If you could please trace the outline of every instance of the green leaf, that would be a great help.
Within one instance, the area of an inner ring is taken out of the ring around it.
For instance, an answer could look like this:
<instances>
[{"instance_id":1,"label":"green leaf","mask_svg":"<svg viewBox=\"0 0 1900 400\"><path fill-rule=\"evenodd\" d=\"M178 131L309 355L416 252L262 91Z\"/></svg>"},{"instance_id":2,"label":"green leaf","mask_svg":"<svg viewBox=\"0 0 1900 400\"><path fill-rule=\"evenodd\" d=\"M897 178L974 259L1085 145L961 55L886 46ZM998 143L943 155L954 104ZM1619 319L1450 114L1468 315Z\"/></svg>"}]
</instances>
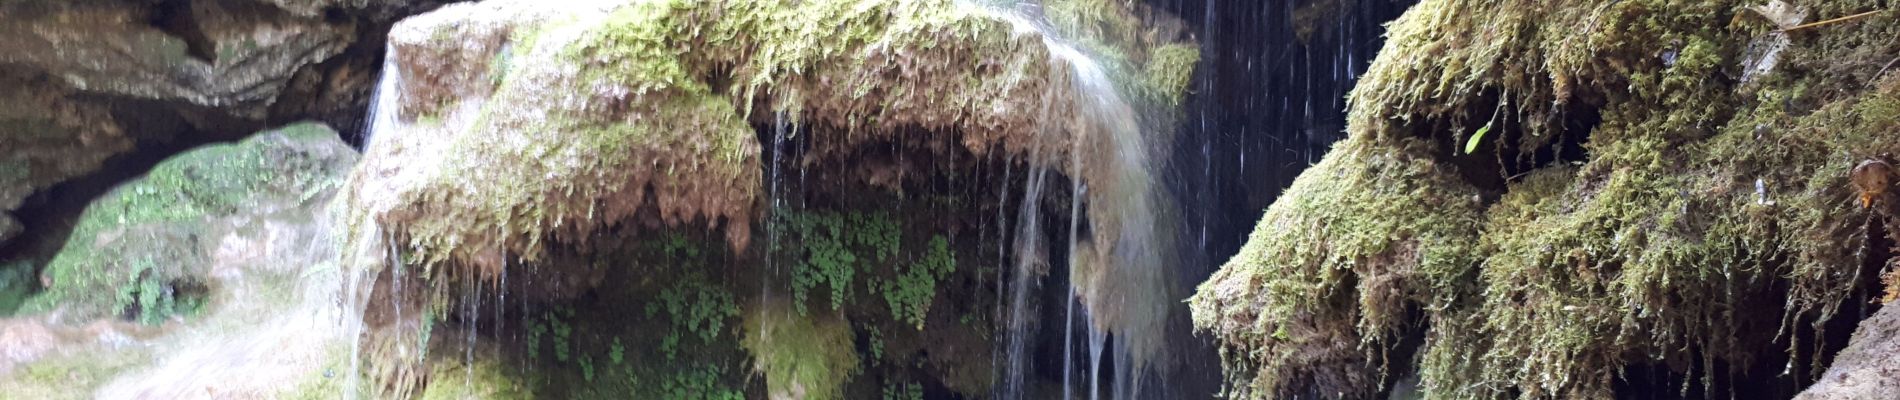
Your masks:
<instances>
[{"instance_id":1,"label":"green leaf","mask_svg":"<svg viewBox=\"0 0 1900 400\"><path fill-rule=\"evenodd\" d=\"M1465 146L1465 154L1473 154L1480 144L1482 139L1492 127L1492 123L1487 121L1487 124L1480 128L1470 136Z\"/></svg>"}]
</instances>

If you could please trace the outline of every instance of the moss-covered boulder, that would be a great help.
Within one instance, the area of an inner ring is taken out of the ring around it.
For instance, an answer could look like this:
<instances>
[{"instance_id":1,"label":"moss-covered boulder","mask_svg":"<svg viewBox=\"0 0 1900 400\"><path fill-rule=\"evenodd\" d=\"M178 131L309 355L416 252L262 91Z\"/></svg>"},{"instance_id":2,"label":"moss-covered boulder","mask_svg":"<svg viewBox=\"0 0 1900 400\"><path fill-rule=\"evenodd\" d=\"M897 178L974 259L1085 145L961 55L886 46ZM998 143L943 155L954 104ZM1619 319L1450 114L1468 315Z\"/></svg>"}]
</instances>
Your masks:
<instances>
[{"instance_id":1,"label":"moss-covered boulder","mask_svg":"<svg viewBox=\"0 0 1900 400\"><path fill-rule=\"evenodd\" d=\"M755 129L782 121L816 127L804 163L837 162L861 146L883 143L981 156L1026 157L1038 145L1052 161L1065 151L1072 105L1048 104L1048 99L1068 98L1070 71L1035 31L986 9L948 1L902 2L672 2L577 1L560 5L500 0L452 6L402 22L392 34L395 97L350 188L356 231L385 231L427 263L453 262L493 276L508 260L539 261L550 244L581 245L594 233L620 225L675 226L690 222L723 229L734 248L746 247L761 187L761 149Z\"/></svg>"},{"instance_id":2,"label":"moss-covered boulder","mask_svg":"<svg viewBox=\"0 0 1900 400\"><path fill-rule=\"evenodd\" d=\"M757 305L747 313L741 343L756 359L755 370L765 377L770 399L797 399L832 400L844 398L841 390L845 382L859 371L859 356L856 352L851 325L835 313L821 312L814 314L798 313L782 302Z\"/></svg>"},{"instance_id":3,"label":"moss-covered boulder","mask_svg":"<svg viewBox=\"0 0 1900 400\"><path fill-rule=\"evenodd\" d=\"M67 321L82 321L100 317L125 316L153 324L200 306L211 288L212 260L227 251L217 239L232 231L263 229L261 221L276 214L302 213L307 220L314 204L342 185L342 178L358 158L355 151L342 143L335 132L321 125L299 124L261 133L241 143L215 145L193 150L161 163L144 177L120 186L88 207L61 252L44 268L41 279L45 290L28 301L23 312L50 312Z\"/></svg>"},{"instance_id":4,"label":"moss-covered boulder","mask_svg":"<svg viewBox=\"0 0 1900 400\"><path fill-rule=\"evenodd\" d=\"M1884 221L1892 219L1886 185L1858 190L1848 178L1855 165L1900 152L1900 80L1883 68L1897 55L1884 38L1900 32L1893 10L1797 29L1786 14L1743 1L1599 1L1554 3L1427 0L1390 25L1390 40L1352 95L1348 136L1269 208L1249 244L1191 299L1196 325L1219 341L1234 394L1241 397L1367 397L1388 389L1401 373L1416 373L1430 398L1607 398L1662 387L1687 393L1787 393L1820 370L1829 325L1870 299L1891 256ZM1786 5L1811 22L1892 7L1872 0Z\"/></svg>"}]
</instances>

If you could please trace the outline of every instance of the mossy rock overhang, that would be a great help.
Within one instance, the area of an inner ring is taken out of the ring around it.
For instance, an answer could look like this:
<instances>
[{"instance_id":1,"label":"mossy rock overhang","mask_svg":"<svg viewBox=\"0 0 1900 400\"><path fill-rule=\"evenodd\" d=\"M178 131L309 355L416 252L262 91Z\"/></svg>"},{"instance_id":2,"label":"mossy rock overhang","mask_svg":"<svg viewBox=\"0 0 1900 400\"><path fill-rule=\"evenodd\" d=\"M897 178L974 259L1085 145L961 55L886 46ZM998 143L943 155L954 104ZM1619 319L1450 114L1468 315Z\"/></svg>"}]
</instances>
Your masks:
<instances>
[{"instance_id":1,"label":"mossy rock overhang","mask_svg":"<svg viewBox=\"0 0 1900 400\"><path fill-rule=\"evenodd\" d=\"M1390 25L1389 40L1350 97L1348 136L1270 206L1246 246L1190 299L1195 325L1219 344L1234 397L1289 397L1320 393L1367 398L1390 388L1400 373L1416 374L1426 396L1457 398L1606 398L1628 393L1627 371L1655 371L1687 394L1760 389L1782 394L1811 381L1838 342L1815 343L1872 297L1887 251L1892 209L1884 193L1866 208L1848 174L1858 164L1900 151L1900 79L1886 67L1900 52L1887 44L1900 30L1893 5L1870 1L1803 2L1807 22L1882 12L1789 32L1759 2L1634 0L1566 2L1427 0Z\"/></svg>"},{"instance_id":2,"label":"mossy rock overhang","mask_svg":"<svg viewBox=\"0 0 1900 400\"><path fill-rule=\"evenodd\" d=\"M1031 154L1060 170L1077 122L1074 105L1050 100L1074 98L1070 67L1051 53L1047 39L1027 25L982 8L951 1L584 1L542 2L494 0L451 5L401 22L391 34L395 100L368 146L365 163L351 176L345 220L363 248L386 245L370 236L389 235L409 260L493 277L508 264L543 261L550 246L586 247L590 237L617 228L698 225L722 231L733 248L747 248L760 197L762 164L758 130L781 120L811 129L804 164L837 162L864 145L900 143L911 149L1025 163ZM1178 47L1127 58L1136 66L1193 59ZM1140 79L1157 88L1182 79Z\"/></svg>"},{"instance_id":3,"label":"mossy rock overhang","mask_svg":"<svg viewBox=\"0 0 1900 400\"><path fill-rule=\"evenodd\" d=\"M75 322L126 315L153 324L208 299L211 281L208 269L224 234L243 229L273 215L299 212L310 214L333 194L358 158L357 152L341 141L336 132L320 124L303 123L259 133L242 142L213 145L191 150L162 162L144 176L117 187L87 207L60 252L44 267L40 281L47 286L21 308L26 313L54 313L59 320Z\"/></svg>"}]
</instances>

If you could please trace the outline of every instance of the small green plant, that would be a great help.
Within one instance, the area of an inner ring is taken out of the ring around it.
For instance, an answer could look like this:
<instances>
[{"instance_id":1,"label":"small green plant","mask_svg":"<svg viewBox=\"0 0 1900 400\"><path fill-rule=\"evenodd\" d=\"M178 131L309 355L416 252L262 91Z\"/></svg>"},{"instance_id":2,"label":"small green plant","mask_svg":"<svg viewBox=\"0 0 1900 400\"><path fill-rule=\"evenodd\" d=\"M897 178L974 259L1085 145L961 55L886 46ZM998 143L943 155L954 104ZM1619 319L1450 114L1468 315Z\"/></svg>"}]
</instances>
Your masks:
<instances>
[{"instance_id":1,"label":"small green plant","mask_svg":"<svg viewBox=\"0 0 1900 400\"><path fill-rule=\"evenodd\" d=\"M880 286L884 297L891 310L894 320L907 321L919 330L923 329L927 314L936 294L937 282L944 279L956 270L956 261L949 247L947 239L940 235L932 238L925 256L917 262L902 269L896 279Z\"/></svg>"},{"instance_id":2,"label":"small green plant","mask_svg":"<svg viewBox=\"0 0 1900 400\"><path fill-rule=\"evenodd\" d=\"M662 399L675 400L743 400L745 395L741 391L722 385L720 379L724 372L723 368L717 365L703 365L679 370L661 383Z\"/></svg>"},{"instance_id":3,"label":"small green plant","mask_svg":"<svg viewBox=\"0 0 1900 400\"><path fill-rule=\"evenodd\" d=\"M647 304L646 312L650 318L665 312L673 328L661 341L661 351L670 360L675 360L682 335L696 335L705 343L709 343L722 332L728 318L738 317L739 310L732 294L723 288L710 283L703 273L695 271L688 274L663 291L658 301Z\"/></svg>"},{"instance_id":4,"label":"small green plant","mask_svg":"<svg viewBox=\"0 0 1900 400\"><path fill-rule=\"evenodd\" d=\"M620 338L616 336L610 346L609 357L612 365L619 366L624 363L625 352L625 348Z\"/></svg>"},{"instance_id":5,"label":"small green plant","mask_svg":"<svg viewBox=\"0 0 1900 400\"><path fill-rule=\"evenodd\" d=\"M908 383L887 383L883 388L883 394L882 398L885 400L922 400L923 396L921 384Z\"/></svg>"},{"instance_id":6,"label":"small green plant","mask_svg":"<svg viewBox=\"0 0 1900 400\"><path fill-rule=\"evenodd\" d=\"M148 325L157 325L173 315L187 316L193 314L200 310L204 300L198 296L191 296L161 277L154 261L148 258L141 258L132 262L125 285L121 286L116 294L113 308L117 310L137 310L136 321Z\"/></svg>"},{"instance_id":7,"label":"small green plant","mask_svg":"<svg viewBox=\"0 0 1900 400\"><path fill-rule=\"evenodd\" d=\"M696 246L682 234L675 232L670 232L665 234L659 243L660 250L664 257L676 260L697 260L701 254L701 250Z\"/></svg>"},{"instance_id":8,"label":"small green plant","mask_svg":"<svg viewBox=\"0 0 1900 400\"><path fill-rule=\"evenodd\" d=\"M573 310L567 307L563 307L548 316L554 335L556 357L558 361L565 363L572 357L572 340L573 327L566 322L564 317L572 317Z\"/></svg>"},{"instance_id":9,"label":"small green plant","mask_svg":"<svg viewBox=\"0 0 1900 400\"><path fill-rule=\"evenodd\" d=\"M872 355L872 361L876 363L883 359L884 342L881 329L874 326L868 328L870 336L870 348Z\"/></svg>"},{"instance_id":10,"label":"small green plant","mask_svg":"<svg viewBox=\"0 0 1900 400\"><path fill-rule=\"evenodd\" d=\"M422 322L420 325L420 332L418 336L417 348L424 348L426 349L431 338L436 321L435 309L424 309L422 317ZM424 354L418 353L418 358Z\"/></svg>"},{"instance_id":11,"label":"small green plant","mask_svg":"<svg viewBox=\"0 0 1900 400\"><path fill-rule=\"evenodd\" d=\"M873 261L886 262L898 252L901 234L897 224L885 213L853 213L815 212L788 214L782 217L795 241L803 246L792 256L801 260L794 265L792 286L796 309L804 316L809 292L822 287L828 289L833 309L841 308L851 294L851 283L858 272L860 263Z\"/></svg>"},{"instance_id":12,"label":"small green plant","mask_svg":"<svg viewBox=\"0 0 1900 400\"><path fill-rule=\"evenodd\" d=\"M535 319L529 324L528 331L527 352L530 360L539 360L539 353L541 340L542 336L546 334L548 330L547 324L542 319Z\"/></svg>"},{"instance_id":13,"label":"small green plant","mask_svg":"<svg viewBox=\"0 0 1900 400\"><path fill-rule=\"evenodd\" d=\"M582 356L577 359L579 359L579 363L584 379L588 382L593 382L595 378L595 371L591 356Z\"/></svg>"}]
</instances>

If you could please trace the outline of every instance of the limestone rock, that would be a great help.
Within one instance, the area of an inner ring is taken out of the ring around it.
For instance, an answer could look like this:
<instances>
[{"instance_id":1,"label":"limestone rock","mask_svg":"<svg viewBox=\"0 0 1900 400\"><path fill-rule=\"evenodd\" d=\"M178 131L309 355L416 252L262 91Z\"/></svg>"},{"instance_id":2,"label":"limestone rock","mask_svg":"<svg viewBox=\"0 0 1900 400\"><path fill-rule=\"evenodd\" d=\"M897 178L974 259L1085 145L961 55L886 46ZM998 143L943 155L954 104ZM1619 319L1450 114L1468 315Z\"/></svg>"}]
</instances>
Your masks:
<instances>
[{"instance_id":1,"label":"limestone rock","mask_svg":"<svg viewBox=\"0 0 1900 400\"><path fill-rule=\"evenodd\" d=\"M8 214L22 205L29 195L51 185L98 169L106 158L131 150L133 141L113 119L105 105L75 98L74 94L50 83L0 77L0 150L0 186L0 243L17 233L22 227Z\"/></svg>"},{"instance_id":2,"label":"limestone rock","mask_svg":"<svg viewBox=\"0 0 1900 400\"><path fill-rule=\"evenodd\" d=\"M0 69L0 222L21 229L10 214L22 207L59 207L26 200L62 183L96 175L110 159L156 160L192 143L237 139L270 123L316 119L348 128L358 127L382 46L380 33L396 18L435 4L432 0L346 0L298 1L210 0L167 2L100 0L60 1L20 0L0 3ZM151 161L135 161L125 165L140 168ZM0 244L13 234L0 229Z\"/></svg>"},{"instance_id":3,"label":"limestone rock","mask_svg":"<svg viewBox=\"0 0 1900 400\"><path fill-rule=\"evenodd\" d=\"M1836 356L1834 362L1820 380L1797 396L1796 400L1843 400L1888 398L1900 393L1900 307L1886 307L1863 322L1855 332L1848 346Z\"/></svg>"},{"instance_id":4,"label":"limestone rock","mask_svg":"<svg viewBox=\"0 0 1900 400\"><path fill-rule=\"evenodd\" d=\"M0 64L42 72L82 92L180 102L191 106L214 107L242 118L260 119L294 71L337 54L354 39L354 27L330 24L321 19L297 17L277 9L241 0L195 1L182 10L163 12L134 4L95 0L91 1L38 1L8 2L0 11L9 17L0 21L0 35L11 39L0 43Z\"/></svg>"}]
</instances>

